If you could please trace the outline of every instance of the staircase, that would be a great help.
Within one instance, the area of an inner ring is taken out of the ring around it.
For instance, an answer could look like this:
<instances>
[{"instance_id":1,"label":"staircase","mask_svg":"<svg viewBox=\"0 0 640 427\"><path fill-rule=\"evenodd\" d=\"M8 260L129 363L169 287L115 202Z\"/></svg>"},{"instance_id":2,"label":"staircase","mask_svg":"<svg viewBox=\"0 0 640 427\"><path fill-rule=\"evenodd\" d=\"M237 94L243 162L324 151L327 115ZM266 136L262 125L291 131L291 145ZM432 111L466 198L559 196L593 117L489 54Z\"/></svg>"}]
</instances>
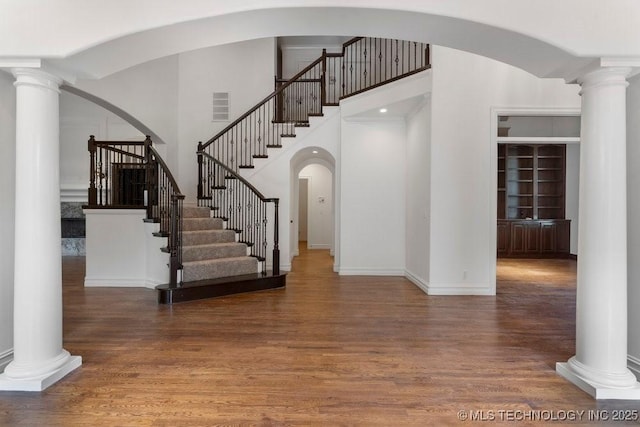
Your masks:
<instances>
[{"instance_id":1,"label":"staircase","mask_svg":"<svg viewBox=\"0 0 640 427\"><path fill-rule=\"evenodd\" d=\"M144 143L89 141L90 167L89 208L143 208L147 210L147 221L160 223L160 231L154 235L168 239L167 247L162 250L170 254L170 279L168 284L158 286L158 301L165 304L237 293L285 287L285 275L280 273L278 199L265 197L238 173L243 169L254 168L254 159L268 159L270 150L281 148L283 138L296 138L296 128L310 127L309 118L323 116L323 107L339 105L340 100L430 68L428 44L377 38L356 37L344 44L341 53L324 53L290 80L276 80L274 92L205 143L198 143L198 207L183 207L182 202L184 198L166 165L151 146L149 136ZM271 260L271 271L266 267Z\"/></svg>"},{"instance_id":2,"label":"staircase","mask_svg":"<svg viewBox=\"0 0 640 427\"><path fill-rule=\"evenodd\" d=\"M323 117L323 107L338 106L341 100L430 68L428 44L378 38L355 37L344 44L341 53L328 53L324 49L322 55L289 80L275 79L275 91L206 142L198 144L198 205L211 211L212 216L223 220L227 227L237 232L238 241L247 243L251 255L262 264L262 275L266 274L267 247L271 244L273 248L273 275L279 274L278 223L278 199L267 199L239 174L242 169L254 169L254 159L267 159L271 150L282 148L283 138L296 138L296 128L310 128L309 117ZM272 224L274 231L273 241L269 243L266 228ZM267 213L267 205L274 203L274 216ZM184 282L187 282L189 265L185 262Z\"/></svg>"},{"instance_id":3,"label":"staircase","mask_svg":"<svg viewBox=\"0 0 640 427\"><path fill-rule=\"evenodd\" d=\"M219 218L212 218L210 215L211 209L199 207L185 207L183 213L182 261L183 269L183 282L193 282L202 280L258 273L258 262L256 258L247 255L248 248L245 243L236 242L236 231L223 229L224 221Z\"/></svg>"},{"instance_id":4,"label":"staircase","mask_svg":"<svg viewBox=\"0 0 640 427\"><path fill-rule=\"evenodd\" d=\"M324 49L322 55L289 80L275 79L275 91L206 142L198 144L199 179L198 184L198 205L216 208L221 206L216 202L217 194L226 189L224 181L230 174L235 175L242 169L254 168L254 160L268 158L270 150L281 148L283 138L296 138L296 128L310 127L309 118L323 116L323 108L327 106L338 106L341 100L406 77L430 68L429 44L380 38L356 37L343 44L342 53L328 53ZM219 169L220 164L225 166L225 172Z\"/></svg>"},{"instance_id":5,"label":"staircase","mask_svg":"<svg viewBox=\"0 0 640 427\"><path fill-rule=\"evenodd\" d=\"M227 221L221 218L212 217L212 209L208 207L184 207L182 221L182 279L179 286L163 285L158 287L158 301L164 304L229 295L246 292L285 287L285 275L260 270L261 259L251 255L250 244L238 241L238 231L226 228Z\"/></svg>"}]
</instances>

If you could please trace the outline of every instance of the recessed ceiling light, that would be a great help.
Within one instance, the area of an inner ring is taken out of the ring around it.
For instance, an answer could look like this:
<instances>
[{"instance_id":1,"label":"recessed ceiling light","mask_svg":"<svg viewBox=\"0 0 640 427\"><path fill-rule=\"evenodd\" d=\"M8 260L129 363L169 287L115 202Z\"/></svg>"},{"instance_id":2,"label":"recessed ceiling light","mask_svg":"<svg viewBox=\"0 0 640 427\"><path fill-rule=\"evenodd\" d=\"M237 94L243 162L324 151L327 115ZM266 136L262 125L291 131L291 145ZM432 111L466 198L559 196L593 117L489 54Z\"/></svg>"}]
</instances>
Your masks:
<instances>
[{"instance_id":1,"label":"recessed ceiling light","mask_svg":"<svg viewBox=\"0 0 640 427\"><path fill-rule=\"evenodd\" d=\"M318 154L318 151L317 150L313 150L312 153L314 154Z\"/></svg>"},{"instance_id":2,"label":"recessed ceiling light","mask_svg":"<svg viewBox=\"0 0 640 427\"><path fill-rule=\"evenodd\" d=\"M381 113L386 113L387 111L387 109L386 108L382 108L378 111Z\"/></svg>"}]
</instances>

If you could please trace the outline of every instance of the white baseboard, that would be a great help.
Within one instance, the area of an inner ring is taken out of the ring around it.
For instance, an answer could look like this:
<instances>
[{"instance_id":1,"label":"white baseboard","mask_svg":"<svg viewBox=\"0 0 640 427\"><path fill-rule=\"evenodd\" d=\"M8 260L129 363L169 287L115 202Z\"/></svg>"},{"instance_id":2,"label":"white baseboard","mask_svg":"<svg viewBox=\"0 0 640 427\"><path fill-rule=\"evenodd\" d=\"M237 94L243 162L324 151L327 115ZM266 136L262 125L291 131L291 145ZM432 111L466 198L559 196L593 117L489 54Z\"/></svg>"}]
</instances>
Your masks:
<instances>
[{"instance_id":1,"label":"white baseboard","mask_svg":"<svg viewBox=\"0 0 640 427\"><path fill-rule=\"evenodd\" d=\"M157 286L166 283L162 283L151 280L147 280L136 278L107 278L85 277L84 286L87 287L118 287L137 288L141 287L146 288L153 289Z\"/></svg>"},{"instance_id":2,"label":"white baseboard","mask_svg":"<svg viewBox=\"0 0 640 427\"><path fill-rule=\"evenodd\" d=\"M427 284L427 294L430 295L467 295L490 296L495 296L495 290L485 284L479 283L474 284L472 283L465 283L463 284Z\"/></svg>"},{"instance_id":3,"label":"white baseboard","mask_svg":"<svg viewBox=\"0 0 640 427\"><path fill-rule=\"evenodd\" d=\"M428 290L429 286L428 283L419 278L414 274L409 271L405 270L405 277L419 288L428 295Z\"/></svg>"},{"instance_id":4,"label":"white baseboard","mask_svg":"<svg viewBox=\"0 0 640 427\"><path fill-rule=\"evenodd\" d=\"M341 275L350 275L373 276L404 276L404 270L395 269L355 268L340 268L338 273Z\"/></svg>"},{"instance_id":5,"label":"white baseboard","mask_svg":"<svg viewBox=\"0 0 640 427\"><path fill-rule=\"evenodd\" d=\"M280 268L281 270L289 272L292 268L292 264L290 263L284 263L286 264L281 263ZM269 265L268 267L270 267Z\"/></svg>"},{"instance_id":6,"label":"white baseboard","mask_svg":"<svg viewBox=\"0 0 640 427\"><path fill-rule=\"evenodd\" d=\"M329 244L308 244L307 249L311 249L314 250L318 249L325 250L330 250L331 248Z\"/></svg>"},{"instance_id":7,"label":"white baseboard","mask_svg":"<svg viewBox=\"0 0 640 427\"><path fill-rule=\"evenodd\" d=\"M491 296L495 295L491 288L481 284L470 284L448 285L433 285L419 278L414 274L409 271L405 271L405 277L428 295L440 295L444 296L449 295L453 296L458 295L472 295Z\"/></svg>"},{"instance_id":8,"label":"white baseboard","mask_svg":"<svg viewBox=\"0 0 640 427\"><path fill-rule=\"evenodd\" d=\"M5 367L13 360L13 348L12 348L0 353L0 373L4 371Z\"/></svg>"},{"instance_id":9,"label":"white baseboard","mask_svg":"<svg viewBox=\"0 0 640 427\"><path fill-rule=\"evenodd\" d=\"M628 355L628 367L636 377L640 382L640 359L630 355Z\"/></svg>"}]
</instances>

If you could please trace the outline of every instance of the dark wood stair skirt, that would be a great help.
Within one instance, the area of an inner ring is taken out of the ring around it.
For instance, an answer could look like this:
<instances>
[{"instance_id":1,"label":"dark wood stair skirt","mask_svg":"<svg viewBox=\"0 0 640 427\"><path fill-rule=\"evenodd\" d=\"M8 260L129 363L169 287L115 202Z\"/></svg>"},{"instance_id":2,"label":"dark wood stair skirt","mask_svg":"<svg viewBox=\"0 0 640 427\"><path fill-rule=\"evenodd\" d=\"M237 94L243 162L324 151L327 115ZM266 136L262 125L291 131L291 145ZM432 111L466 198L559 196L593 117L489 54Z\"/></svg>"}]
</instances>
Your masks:
<instances>
[{"instance_id":1,"label":"dark wood stair skirt","mask_svg":"<svg viewBox=\"0 0 640 427\"><path fill-rule=\"evenodd\" d=\"M158 294L158 303L162 304L166 304L218 297L248 292L284 288L286 284L286 274L273 275L270 271L266 274L253 274L230 277L189 282L185 282L181 287L175 288L170 288L168 284L157 286Z\"/></svg>"}]
</instances>

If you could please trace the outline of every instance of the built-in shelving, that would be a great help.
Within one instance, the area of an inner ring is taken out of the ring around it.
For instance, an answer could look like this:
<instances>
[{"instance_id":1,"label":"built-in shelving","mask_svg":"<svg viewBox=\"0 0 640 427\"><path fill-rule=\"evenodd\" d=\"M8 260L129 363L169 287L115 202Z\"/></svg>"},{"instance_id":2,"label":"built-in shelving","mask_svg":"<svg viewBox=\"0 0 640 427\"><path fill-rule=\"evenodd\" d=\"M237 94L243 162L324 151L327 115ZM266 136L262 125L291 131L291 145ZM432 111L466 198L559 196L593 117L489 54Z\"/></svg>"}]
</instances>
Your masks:
<instances>
[{"instance_id":1,"label":"built-in shelving","mask_svg":"<svg viewBox=\"0 0 640 427\"><path fill-rule=\"evenodd\" d=\"M565 146L556 144L498 144L498 219L564 219L565 163Z\"/></svg>"},{"instance_id":2,"label":"built-in shelving","mask_svg":"<svg viewBox=\"0 0 640 427\"><path fill-rule=\"evenodd\" d=\"M498 255L519 257L568 255L569 235L569 221L565 219L565 158L566 146L562 144L498 144L497 182Z\"/></svg>"}]
</instances>

